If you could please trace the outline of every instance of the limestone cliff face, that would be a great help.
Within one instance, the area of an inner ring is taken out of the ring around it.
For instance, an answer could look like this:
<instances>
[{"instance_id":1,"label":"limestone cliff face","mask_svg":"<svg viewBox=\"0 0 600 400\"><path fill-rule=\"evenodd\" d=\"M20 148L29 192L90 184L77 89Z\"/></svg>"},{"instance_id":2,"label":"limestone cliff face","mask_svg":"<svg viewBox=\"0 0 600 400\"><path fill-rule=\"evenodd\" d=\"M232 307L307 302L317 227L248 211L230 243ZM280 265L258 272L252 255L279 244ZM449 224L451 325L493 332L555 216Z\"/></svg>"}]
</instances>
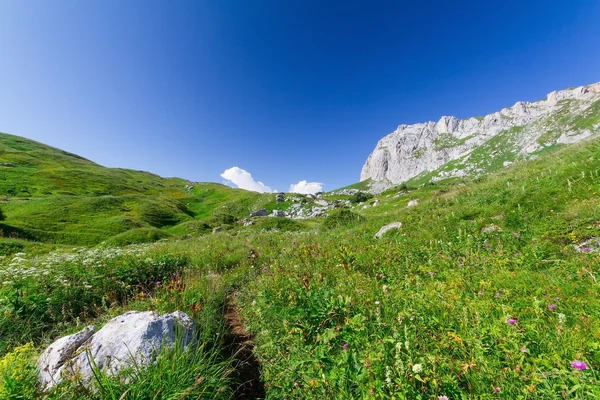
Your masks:
<instances>
[{"instance_id":1,"label":"limestone cliff face","mask_svg":"<svg viewBox=\"0 0 600 400\"><path fill-rule=\"evenodd\" d=\"M454 176L472 175L492 171L518 160L534 157L537 152L553 145L575 143L590 137L600 134L600 83L588 86L553 92L544 100L536 102L518 102L513 106L483 117L459 120L454 117L443 116L439 121L399 126L396 131L382 138L363 166L360 179L398 184L419 176L436 180Z\"/></svg>"}]
</instances>

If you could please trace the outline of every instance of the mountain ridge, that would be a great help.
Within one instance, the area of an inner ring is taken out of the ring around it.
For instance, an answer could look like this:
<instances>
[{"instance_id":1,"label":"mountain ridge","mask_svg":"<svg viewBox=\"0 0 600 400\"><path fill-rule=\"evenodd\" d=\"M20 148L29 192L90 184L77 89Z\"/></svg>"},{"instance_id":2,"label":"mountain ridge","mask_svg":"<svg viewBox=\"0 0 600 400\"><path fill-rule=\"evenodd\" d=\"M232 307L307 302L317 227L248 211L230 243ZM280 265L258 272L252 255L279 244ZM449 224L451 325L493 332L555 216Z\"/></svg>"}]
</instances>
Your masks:
<instances>
[{"instance_id":1,"label":"mountain ridge","mask_svg":"<svg viewBox=\"0 0 600 400\"><path fill-rule=\"evenodd\" d=\"M360 182L369 179L389 186L420 178L420 183L433 180L474 175L495 171L516 161L533 158L539 153L557 145L570 144L595 136L600 132L600 82L591 85L550 92L545 99L535 102L519 101L512 106L482 117L474 117L460 120L451 116L442 116L438 122L432 121L408 125L403 123L393 132L379 140L374 150L367 159L361 171Z\"/></svg>"}]
</instances>

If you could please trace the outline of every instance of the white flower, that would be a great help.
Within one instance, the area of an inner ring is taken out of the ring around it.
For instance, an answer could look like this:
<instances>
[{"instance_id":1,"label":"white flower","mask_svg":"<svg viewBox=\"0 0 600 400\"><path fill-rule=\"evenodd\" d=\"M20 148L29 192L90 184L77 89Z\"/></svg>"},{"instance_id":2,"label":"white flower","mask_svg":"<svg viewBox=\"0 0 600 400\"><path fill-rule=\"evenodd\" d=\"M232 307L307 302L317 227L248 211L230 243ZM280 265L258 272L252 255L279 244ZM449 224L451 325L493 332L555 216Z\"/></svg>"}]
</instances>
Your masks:
<instances>
[{"instance_id":1,"label":"white flower","mask_svg":"<svg viewBox=\"0 0 600 400\"><path fill-rule=\"evenodd\" d=\"M565 314L561 313L559 313L558 316L558 320L560 324L564 323L566 319L566 318Z\"/></svg>"},{"instance_id":2,"label":"white flower","mask_svg":"<svg viewBox=\"0 0 600 400\"><path fill-rule=\"evenodd\" d=\"M412 371L415 373L419 373L423 371L423 367L422 364L414 364L412 368Z\"/></svg>"}]
</instances>

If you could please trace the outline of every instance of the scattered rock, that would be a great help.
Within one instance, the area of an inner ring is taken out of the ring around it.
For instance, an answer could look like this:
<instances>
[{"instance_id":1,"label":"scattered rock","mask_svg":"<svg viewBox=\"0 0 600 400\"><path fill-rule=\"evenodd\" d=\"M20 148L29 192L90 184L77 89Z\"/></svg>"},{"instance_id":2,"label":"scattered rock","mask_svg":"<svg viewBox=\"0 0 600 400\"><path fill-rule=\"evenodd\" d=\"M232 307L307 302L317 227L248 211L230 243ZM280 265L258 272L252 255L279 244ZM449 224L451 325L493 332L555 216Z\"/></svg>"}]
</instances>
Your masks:
<instances>
[{"instance_id":1,"label":"scattered rock","mask_svg":"<svg viewBox=\"0 0 600 400\"><path fill-rule=\"evenodd\" d=\"M419 203L419 201L417 200L412 200L408 202L407 207L413 207L418 205Z\"/></svg>"},{"instance_id":2,"label":"scattered rock","mask_svg":"<svg viewBox=\"0 0 600 400\"><path fill-rule=\"evenodd\" d=\"M222 231L224 229L221 227L215 227L212 232L214 234Z\"/></svg>"},{"instance_id":3,"label":"scattered rock","mask_svg":"<svg viewBox=\"0 0 600 400\"><path fill-rule=\"evenodd\" d=\"M273 210L272 214L269 216L274 217L287 217L287 215L285 211L279 210Z\"/></svg>"},{"instance_id":4,"label":"scattered rock","mask_svg":"<svg viewBox=\"0 0 600 400\"><path fill-rule=\"evenodd\" d=\"M43 352L38 361L40 383L44 391L53 387L65 378L77 375L86 384L90 382L94 375L92 364L109 375L115 375L122 369L136 365L143 366L153 362L162 348L172 346L181 334L182 346L187 346L193 341L195 322L186 314L179 311L163 315L150 311L144 312L132 311L112 319L101 329L97 331L95 327L91 326L78 333L61 338L52 344Z\"/></svg>"},{"instance_id":5,"label":"scattered rock","mask_svg":"<svg viewBox=\"0 0 600 400\"><path fill-rule=\"evenodd\" d=\"M374 238L380 238L387 232L393 229L398 229L402 226L401 222L395 222L384 226L375 234Z\"/></svg>"},{"instance_id":6,"label":"scattered rock","mask_svg":"<svg viewBox=\"0 0 600 400\"><path fill-rule=\"evenodd\" d=\"M494 224L490 224L482 228L481 233L502 232L502 228Z\"/></svg>"},{"instance_id":7,"label":"scattered rock","mask_svg":"<svg viewBox=\"0 0 600 400\"><path fill-rule=\"evenodd\" d=\"M593 237L575 246L576 251L580 253L600 253L600 238Z\"/></svg>"},{"instance_id":8,"label":"scattered rock","mask_svg":"<svg viewBox=\"0 0 600 400\"><path fill-rule=\"evenodd\" d=\"M244 221L243 226L246 227L254 225L254 222L250 220L246 220L248 221Z\"/></svg>"},{"instance_id":9,"label":"scattered rock","mask_svg":"<svg viewBox=\"0 0 600 400\"><path fill-rule=\"evenodd\" d=\"M9 167L14 168L15 166L14 164L10 163L0 163L0 166L7 167Z\"/></svg>"},{"instance_id":10,"label":"scattered rock","mask_svg":"<svg viewBox=\"0 0 600 400\"><path fill-rule=\"evenodd\" d=\"M285 194L283 193L278 193L276 196L276 202L281 202L285 201Z\"/></svg>"},{"instance_id":11,"label":"scattered rock","mask_svg":"<svg viewBox=\"0 0 600 400\"><path fill-rule=\"evenodd\" d=\"M266 217L268 214L266 209L260 209L250 214L250 217Z\"/></svg>"}]
</instances>

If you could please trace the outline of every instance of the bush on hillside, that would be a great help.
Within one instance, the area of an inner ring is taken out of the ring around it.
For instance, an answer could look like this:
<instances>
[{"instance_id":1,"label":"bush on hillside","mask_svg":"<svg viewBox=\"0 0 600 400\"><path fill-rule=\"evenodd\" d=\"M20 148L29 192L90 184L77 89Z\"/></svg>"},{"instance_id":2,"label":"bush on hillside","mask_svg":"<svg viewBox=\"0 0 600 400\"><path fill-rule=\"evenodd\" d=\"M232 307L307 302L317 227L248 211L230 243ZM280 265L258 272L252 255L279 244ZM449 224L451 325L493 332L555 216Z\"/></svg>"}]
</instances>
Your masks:
<instances>
[{"instance_id":1,"label":"bush on hillside","mask_svg":"<svg viewBox=\"0 0 600 400\"><path fill-rule=\"evenodd\" d=\"M351 211L347 209L336 209L328 215L323 223L323 227L327 229L333 229L343 227L348 227L364 222L366 219L362 216Z\"/></svg>"},{"instance_id":2,"label":"bush on hillside","mask_svg":"<svg viewBox=\"0 0 600 400\"><path fill-rule=\"evenodd\" d=\"M112 237L105 241L105 243L111 246L124 246L132 244L150 243L171 237L170 234L162 230L155 228L139 228L137 229L132 229Z\"/></svg>"},{"instance_id":3,"label":"bush on hillside","mask_svg":"<svg viewBox=\"0 0 600 400\"><path fill-rule=\"evenodd\" d=\"M265 218L259 219L255 221L255 225L250 228L256 229L275 230L286 232L300 231L304 229L305 225L295 220L287 218L280 218L273 217L269 218Z\"/></svg>"},{"instance_id":4,"label":"bush on hillside","mask_svg":"<svg viewBox=\"0 0 600 400\"><path fill-rule=\"evenodd\" d=\"M373 195L367 192L364 192L360 191L351 196L349 200L351 204L355 204L362 203L374 197L373 196Z\"/></svg>"}]
</instances>

